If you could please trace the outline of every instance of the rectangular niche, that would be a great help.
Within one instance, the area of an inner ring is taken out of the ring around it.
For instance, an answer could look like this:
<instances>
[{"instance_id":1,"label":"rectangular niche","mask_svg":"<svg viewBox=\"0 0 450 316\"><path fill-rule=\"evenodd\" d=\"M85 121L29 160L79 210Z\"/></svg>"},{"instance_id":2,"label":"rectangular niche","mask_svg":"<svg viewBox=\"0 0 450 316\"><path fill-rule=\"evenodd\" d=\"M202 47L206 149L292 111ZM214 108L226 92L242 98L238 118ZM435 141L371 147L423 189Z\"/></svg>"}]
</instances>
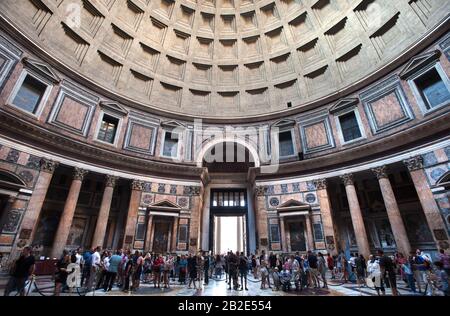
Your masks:
<instances>
[{"instance_id":1,"label":"rectangular niche","mask_svg":"<svg viewBox=\"0 0 450 316\"><path fill-rule=\"evenodd\" d=\"M180 6L178 22L179 23L189 28L192 28L193 24L195 11L192 9L183 5Z\"/></svg>"},{"instance_id":2,"label":"rectangular niche","mask_svg":"<svg viewBox=\"0 0 450 316\"><path fill-rule=\"evenodd\" d=\"M293 73L295 72L295 70L291 59L291 55L292 54L288 53L271 59L270 60L273 77L278 77Z\"/></svg>"},{"instance_id":3,"label":"rectangular niche","mask_svg":"<svg viewBox=\"0 0 450 316\"><path fill-rule=\"evenodd\" d=\"M287 82L275 85L276 90L280 104L284 107L286 103L296 99L300 97L299 88L297 79Z\"/></svg>"},{"instance_id":4,"label":"rectangular niche","mask_svg":"<svg viewBox=\"0 0 450 316\"><path fill-rule=\"evenodd\" d=\"M166 35L167 29L167 25L151 17L149 23L147 23L145 28L144 29L143 34L149 39L159 44L163 44Z\"/></svg>"},{"instance_id":5,"label":"rectangular niche","mask_svg":"<svg viewBox=\"0 0 450 316\"><path fill-rule=\"evenodd\" d=\"M325 150L334 148L335 146L330 123L328 117L327 114L329 113L315 117L306 119L301 118L299 121L299 127L302 141L303 151L305 154L309 154Z\"/></svg>"},{"instance_id":6,"label":"rectangular niche","mask_svg":"<svg viewBox=\"0 0 450 316\"><path fill-rule=\"evenodd\" d=\"M122 13L118 15L118 19L120 20L133 29L136 30L138 29L144 15L144 11L130 0L125 1L127 2L120 1L121 5L120 9L118 10Z\"/></svg>"},{"instance_id":7,"label":"rectangular niche","mask_svg":"<svg viewBox=\"0 0 450 316\"><path fill-rule=\"evenodd\" d=\"M130 69L131 74L130 79L128 82L128 89L135 91L138 95L145 97L145 99L149 100L150 98L152 88L153 84L153 78L152 78L132 69Z\"/></svg>"},{"instance_id":8,"label":"rectangular niche","mask_svg":"<svg viewBox=\"0 0 450 316\"><path fill-rule=\"evenodd\" d=\"M236 65L224 65L220 66L219 64L218 69L218 78L217 78L220 85L237 85L239 84L238 79L238 66Z\"/></svg>"},{"instance_id":9,"label":"rectangular niche","mask_svg":"<svg viewBox=\"0 0 450 316\"><path fill-rule=\"evenodd\" d=\"M74 31L70 28L64 23L61 23L64 31L69 41L66 41L67 45L66 47L71 51L71 56L76 60L79 65L81 65L88 50L90 46L90 44L84 40Z\"/></svg>"},{"instance_id":10,"label":"rectangular niche","mask_svg":"<svg viewBox=\"0 0 450 316\"><path fill-rule=\"evenodd\" d=\"M154 153L156 142L156 137L158 130L158 122L152 118L148 117L140 116L134 113L129 118L127 130L125 138L124 147L125 150L136 152L145 154L154 155Z\"/></svg>"},{"instance_id":11,"label":"rectangular niche","mask_svg":"<svg viewBox=\"0 0 450 316\"><path fill-rule=\"evenodd\" d=\"M345 79L352 76L355 74L360 73L360 69L368 67L368 63L367 60L363 59L361 55L362 43L340 57L336 59L336 63L342 80L347 80Z\"/></svg>"},{"instance_id":12,"label":"rectangular niche","mask_svg":"<svg viewBox=\"0 0 450 316\"><path fill-rule=\"evenodd\" d=\"M309 95L313 95L324 90L329 90L331 82L330 77L331 75L330 70L328 65L323 67L308 74L304 75L305 80L307 89Z\"/></svg>"},{"instance_id":13,"label":"rectangular niche","mask_svg":"<svg viewBox=\"0 0 450 316\"><path fill-rule=\"evenodd\" d=\"M220 28L220 32L224 34L235 34L237 30L236 27L236 22L235 15L220 15L221 21Z\"/></svg>"},{"instance_id":14,"label":"rectangular niche","mask_svg":"<svg viewBox=\"0 0 450 316\"><path fill-rule=\"evenodd\" d=\"M299 41L309 34L312 33L313 27L307 12L305 12L300 15L294 19L289 22L289 26L292 34L295 41Z\"/></svg>"},{"instance_id":15,"label":"rectangular niche","mask_svg":"<svg viewBox=\"0 0 450 316\"><path fill-rule=\"evenodd\" d=\"M239 92L218 92L218 103L220 106L220 108L224 110L229 109L237 109L239 106Z\"/></svg>"},{"instance_id":16,"label":"rectangular niche","mask_svg":"<svg viewBox=\"0 0 450 316\"><path fill-rule=\"evenodd\" d=\"M211 103L211 92L209 91L203 91L190 89L191 101L191 105L195 107L199 107L208 109Z\"/></svg>"},{"instance_id":17,"label":"rectangular niche","mask_svg":"<svg viewBox=\"0 0 450 316\"><path fill-rule=\"evenodd\" d=\"M171 49L180 52L184 54L188 54L189 48L190 39L190 35L186 33L178 31L179 30L174 30L172 43Z\"/></svg>"},{"instance_id":18,"label":"rectangular niche","mask_svg":"<svg viewBox=\"0 0 450 316\"><path fill-rule=\"evenodd\" d=\"M140 49L136 54L136 63L152 71L155 71L157 66L160 54L160 52L141 42L140 45Z\"/></svg>"},{"instance_id":19,"label":"rectangular niche","mask_svg":"<svg viewBox=\"0 0 450 316\"><path fill-rule=\"evenodd\" d=\"M258 23L257 25L257 20L256 16L255 11L250 11L248 12L242 13L240 14L241 18L241 30L244 31L252 30L257 29Z\"/></svg>"},{"instance_id":20,"label":"rectangular niche","mask_svg":"<svg viewBox=\"0 0 450 316\"><path fill-rule=\"evenodd\" d=\"M400 12L398 12L386 23L374 33L369 37L380 59L382 58L385 52L386 48L391 46L392 43L398 43L401 39L405 37L405 34L402 29L399 25Z\"/></svg>"},{"instance_id":21,"label":"rectangular niche","mask_svg":"<svg viewBox=\"0 0 450 316\"><path fill-rule=\"evenodd\" d=\"M162 82L161 81L157 90L155 93L152 93L152 101L156 102L160 104L178 107L181 105L182 92L182 88L169 84Z\"/></svg>"},{"instance_id":22,"label":"rectangular niche","mask_svg":"<svg viewBox=\"0 0 450 316\"><path fill-rule=\"evenodd\" d=\"M133 37L132 37L115 25L111 23L111 30L109 34L106 38L104 44L112 49L123 57L126 57L133 41Z\"/></svg>"},{"instance_id":23,"label":"rectangular niche","mask_svg":"<svg viewBox=\"0 0 450 316\"><path fill-rule=\"evenodd\" d=\"M372 130L374 134L377 134L401 125L414 119L414 117L405 93L402 87L400 79L396 76L392 76L384 81L372 87L360 94L360 98L363 105Z\"/></svg>"},{"instance_id":24,"label":"rectangular niche","mask_svg":"<svg viewBox=\"0 0 450 316\"><path fill-rule=\"evenodd\" d=\"M269 100L268 89L269 88L265 87L263 88L247 90L245 91L246 97L246 105L247 109L258 109L265 108L269 107Z\"/></svg>"},{"instance_id":25,"label":"rectangular niche","mask_svg":"<svg viewBox=\"0 0 450 316\"><path fill-rule=\"evenodd\" d=\"M346 17L340 21L328 30L324 34L333 52L335 52L343 47L353 39L352 33L349 27L348 17Z\"/></svg>"},{"instance_id":26,"label":"rectangular niche","mask_svg":"<svg viewBox=\"0 0 450 316\"><path fill-rule=\"evenodd\" d=\"M212 59L213 57L214 43L213 39L198 37L197 38L197 44L196 57L200 57L208 59Z\"/></svg>"},{"instance_id":27,"label":"rectangular niche","mask_svg":"<svg viewBox=\"0 0 450 316\"><path fill-rule=\"evenodd\" d=\"M198 29L198 31L201 31L210 33L214 33L215 24L214 23L214 14L207 13L203 12L202 11L200 15L201 17Z\"/></svg>"},{"instance_id":28,"label":"rectangular niche","mask_svg":"<svg viewBox=\"0 0 450 316\"><path fill-rule=\"evenodd\" d=\"M219 40L219 57L222 59L234 59L238 57L237 54L237 40Z\"/></svg>"},{"instance_id":29,"label":"rectangular niche","mask_svg":"<svg viewBox=\"0 0 450 316\"><path fill-rule=\"evenodd\" d=\"M242 39L244 44L243 47L243 57L245 58L259 56L263 53L262 52L260 41L260 37L258 36L251 36L253 37L244 38Z\"/></svg>"},{"instance_id":30,"label":"rectangular niche","mask_svg":"<svg viewBox=\"0 0 450 316\"><path fill-rule=\"evenodd\" d=\"M100 70L101 68L104 75L104 76L108 81L113 83L113 85L117 85L123 66L122 64L112 58L108 56L104 53L98 50L98 54L100 58L100 61L103 66L99 67Z\"/></svg>"},{"instance_id":31,"label":"rectangular niche","mask_svg":"<svg viewBox=\"0 0 450 316\"><path fill-rule=\"evenodd\" d=\"M162 71L160 72L168 76L176 79L181 80L184 78L186 65L186 61L175 58L171 56L167 55L165 63L162 64L164 68L160 70Z\"/></svg>"},{"instance_id":32,"label":"rectangular niche","mask_svg":"<svg viewBox=\"0 0 450 316\"><path fill-rule=\"evenodd\" d=\"M204 83L211 84L212 72L212 66L210 65L201 64L197 63L193 63L191 80L194 82L199 83Z\"/></svg>"},{"instance_id":33,"label":"rectangular niche","mask_svg":"<svg viewBox=\"0 0 450 316\"><path fill-rule=\"evenodd\" d=\"M260 9L261 13L262 20L262 24L264 27L277 22L280 21L280 16L276 6L274 2L265 6Z\"/></svg>"},{"instance_id":34,"label":"rectangular niche","mask_svg":"<svg viewBox=\"0 0 450 316\"><path fill-rule=\"evenodd\" d=\"M337 16L341 15L341 12L345 12L344 11L348 5L348 0L319 0L311 7L319 22L322 26L332 20Z\"/></svg>"},{"instance_id":35,"label":"rectangular niche","mask_svg":"<svg viewBox=\"0 0 450 316\"><path fill-rule=\"evenodd\" d=\"M282 27L279 28L271 31L265 34L266 35L267 45L269 52L272 53L278 50L284 49L284 48L288 47L286 38Z\"/></svg>"},{"instance_id":36,"label":"rectangular niche","mask_svg":"<svg viewBox=\"0 0 450 316\"><path fill-rule=\"evenodd\" d=\"M264 81L266 80L266 73L263 60L259 62L245 64L245 77L246 83L250 83Z\"/></svg>"},{"instance_id":37,"label":"rectangular niche","mask_svg":"<svg viewBox=\"0 0 450 316\"><path fill-rule=\"evenodd\" d=\"M83 0L83 9L81 13L81 28L92 37L95 37L105 17L101 13L91 2L87 0Z\"/></svg>"},{"instance_id":38,"label":"rectangular niche","mask_svg":"<svg viewBox=\"0 0 450 316\"><path fill-rule=\"evenodd\" d=\"M324 55L320 45L319 40L320 39L316 38L302 46L297 49L300 65L304 68L315 65L317 63L323 60L324 59Z\"/></svg>"},{"instance_id":39,"label":"rectangular niche","mask_svg":"<svg viewBox=\"0 0 450 316\"><path fill-rule=\"evenodd\" d=\"M156 9L154 9L155 12L159 14L168 19L170 19L172 15L174 7L175 1L169 0L159 0L159 5L156 6Z\"/></svg>"}]
</instances>

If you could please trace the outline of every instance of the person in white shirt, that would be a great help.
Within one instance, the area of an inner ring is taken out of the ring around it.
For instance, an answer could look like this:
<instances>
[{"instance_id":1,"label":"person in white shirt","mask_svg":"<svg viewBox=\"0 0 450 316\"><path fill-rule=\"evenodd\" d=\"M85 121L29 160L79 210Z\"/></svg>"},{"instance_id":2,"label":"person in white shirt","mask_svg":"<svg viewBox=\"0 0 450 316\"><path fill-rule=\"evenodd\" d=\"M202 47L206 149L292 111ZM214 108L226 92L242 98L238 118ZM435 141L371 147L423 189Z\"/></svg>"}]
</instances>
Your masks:
<instances>
[{"instance_id":1,"label":"person in white shirt","mask_svg":"<svg viewBox=\"0 0 450 316\"><path fill-rule=\"evenodd\" d=\"M101 251L100 247L97 247L92 255L92 266L94 271L97 271L100 267L101 262L101 258L100 251Z\"/></svg>"},{"instance_id":2,"label":"person in white shirt","mask_svg":"<svg viewBox=\"0 0 450 316\"><path fill-rule=\"evenodd\" d=\"M376 290L378 295L380 295L380 289L382 293L384 296L385 294L385 290L381 276L381 271L378 259L376 258L372 255L370 255L367 264L368 279L373 281Z\"/></svg>"}]
</instances>

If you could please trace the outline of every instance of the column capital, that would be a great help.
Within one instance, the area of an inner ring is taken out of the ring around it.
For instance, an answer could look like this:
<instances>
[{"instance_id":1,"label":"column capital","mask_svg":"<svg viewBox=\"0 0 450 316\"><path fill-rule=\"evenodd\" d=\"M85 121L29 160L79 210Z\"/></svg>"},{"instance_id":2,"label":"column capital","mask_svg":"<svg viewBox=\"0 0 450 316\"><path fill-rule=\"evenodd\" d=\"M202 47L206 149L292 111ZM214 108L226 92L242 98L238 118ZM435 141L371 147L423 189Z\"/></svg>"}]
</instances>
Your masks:
<instances>
[{"instance_id":1,"label":"column capital","mask_svg":"<svg viewBox=\"0 0 450 316\"><path fill-rule=\"evenodd\" d=\"M46 159L47 158L42 158L40 161L40 170L44 172L51 173L53 173L59 164L59 163L52 160Z\"/></svg>"},{"instance_id":2,"label":"column capital","mask_svg":"<svg viewBox=\"0 0 450 316\"><path fill-rule=\"evenodd\" d=\"M73 171L73 180L83 181L84 178L88 172L87 170L76 167L75 167Z\"/></svg>"},{"instance_id":3,"label":"column capital","mask_svg":"<svg viewBox=\"0 0 450 316\"><path fill-rule=\"evenodd\" d=\"M317 190L323 190L327 189L327 179L318 179L313 181L315 186Z\"/></svg>"},{"instance_id":4,"label":"column capital","mask_svg":"<svg viewBox=\"0 0 450 316\"><path fill-rule=\"evenodd\" d=\"M409 171L414 171L418 170L423 169L423 157L421 156L415 156L415 157L407 159L403 161Z\"/></svg>"},{"instance_id":5,"label":"column capital","mask_svg":"<svg viewBox=\"0 0 450 316\"><path fill-rule=\"evenodd\" d=\"M144 182L139 180L133 180L131 184L131 189L134 190L138 191L142 191L144 186Z\"/></svg>"},{"instance_id":6,"label":"column capital","mask_svg":"<svg viewBox=\"0 0 450 316\"><path fill-rule=\"evenodd\" d=\"M371 170L376 176L378 180L386 178L388 178L387 169L388 169L386 165L382 165L384 166L375 167L377 168L372 168Z\"/></svg>"},{"instance_id":7,"label":"column capital","mask_svg":"<svg viewBox=\"0 0 450 316\"><path fill-rule=\"evenodd\" d=\"M116 184L119 178L115 176L110 175L106 175L105 178L106 181L105 186L108 187L115 187Z\"/></svg>"},{"instance_id":8,"label":"column capital","mask_svg":"<svg viewBox=\"0 0 450 316\"><path fill-rule=\"evenodd\" d=\"M256 196L265 196L267 194L268 190L268 186L256 186L254 191Z\"/></svg>"},{"instance_id":9,"label":"column capital","mask_svg":"<svg viewBox=\"0 0 450 316\"><path fill-rule=\"evenodd\" d=\"M340 177L346 187L347 186L354 185L354 183L353 174L347 174L340 176Z\"/></svg>"}]
</instances>

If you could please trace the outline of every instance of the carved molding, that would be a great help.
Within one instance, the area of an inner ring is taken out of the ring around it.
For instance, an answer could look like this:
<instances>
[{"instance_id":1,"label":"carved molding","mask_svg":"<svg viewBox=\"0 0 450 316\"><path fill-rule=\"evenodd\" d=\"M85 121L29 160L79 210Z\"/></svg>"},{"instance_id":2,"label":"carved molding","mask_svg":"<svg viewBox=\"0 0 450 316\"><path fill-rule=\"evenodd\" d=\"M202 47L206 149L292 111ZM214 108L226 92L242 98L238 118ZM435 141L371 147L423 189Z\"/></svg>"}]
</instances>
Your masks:
<instances>
[{"instance_id":1,"label":"carved molding","mask_svg":"<svg viewBox=\"0 0 450 316\"><path fill-rule=\"evenodd\" d=\"M327 188L327 179L319 179L314 181L314 184L318 191L319 190L326 190Z\"/></svg>"},{"instance_id":2,"label":"carved molding","mask_svg":"<svg viewBox=\"0 0 450 316\"><path fill-rule=\"evenodd\" d=\"M51 173L53 173L59 164L59 163L48 159L42 158L40 162L40 170L44 172Z\"/></svg>"},{"instance_id":3,"label":"carved molding","mask_svg":"<svg viewBox=\"0 0 450 316\"><path fill-rule=\"evenodd\" d=\"M423 169L423 157L421 156L417 156L412 158L411 158L403 161L406 166L410 172L418 170Z\"/></svg>"},{"instance_id":4,"label":"carved molding","mask_svg":"<svg viewBox=\"0 0 450 316\"><path fill-rule=\"evenodd\" d=\"M387 169L388 169L386 165L385 165L378 167L370 169L372 170L372 171L376 176L378 180L381 179L388 178Z\"/></svg>"},{"instance_id":5,"label":"carved molding","mask_svg":"<svg viewBox=\"0 0 450 316\"><path fill-rule=\"evenodd\" d=\"M115 176L110 175L106 175L105 178L106 181L105 184L106 187L112 187L114 188L119 178Z\"/></svg>"},{"instance_id":6,"label":"carved molding","mask_svg":"<svg viewBox=\"0 0 450 316\"><path fill-rule=\"evenodd\" d=\"M76 167L75 167L73 171L73 180L83 181L84 177L86 176L88 172L87 170Z\"/></svg>"},{"instance_id":7,"label":"carved molding","mask_svg":"<svg viewBox=\"0 0 450 316\"><path fill-rule=\"evenodd\" d=\"M340 176L340 177L346 187L347 186L354 185L354 181L353 174L347 174Z\"/></svg>"}]
</instances>

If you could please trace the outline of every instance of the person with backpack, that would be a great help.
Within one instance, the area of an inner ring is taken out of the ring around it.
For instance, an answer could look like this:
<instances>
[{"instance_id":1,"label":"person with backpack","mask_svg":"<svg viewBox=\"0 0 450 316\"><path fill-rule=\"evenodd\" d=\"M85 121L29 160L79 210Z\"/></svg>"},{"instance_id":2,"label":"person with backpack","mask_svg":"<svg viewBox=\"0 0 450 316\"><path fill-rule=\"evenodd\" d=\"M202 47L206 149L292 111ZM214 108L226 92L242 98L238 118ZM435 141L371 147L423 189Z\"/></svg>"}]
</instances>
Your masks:
<instances>
[{"instance_id":1,"label":"person with backpack","mask_svg":"<svg viewBox=\"0 0 450 316\"><path fill-rule=\"evenodd\" d=\"M432 295L432 286L431 281L429 277L431 266L430 261L425 257L420 249L417 249L415 254L412 259L413 268L414 274L418 287L419 293L421 293L422 286L421 288L422 282L425 286L425 289L428 295Z\"/></svg>"}]
</instances>

